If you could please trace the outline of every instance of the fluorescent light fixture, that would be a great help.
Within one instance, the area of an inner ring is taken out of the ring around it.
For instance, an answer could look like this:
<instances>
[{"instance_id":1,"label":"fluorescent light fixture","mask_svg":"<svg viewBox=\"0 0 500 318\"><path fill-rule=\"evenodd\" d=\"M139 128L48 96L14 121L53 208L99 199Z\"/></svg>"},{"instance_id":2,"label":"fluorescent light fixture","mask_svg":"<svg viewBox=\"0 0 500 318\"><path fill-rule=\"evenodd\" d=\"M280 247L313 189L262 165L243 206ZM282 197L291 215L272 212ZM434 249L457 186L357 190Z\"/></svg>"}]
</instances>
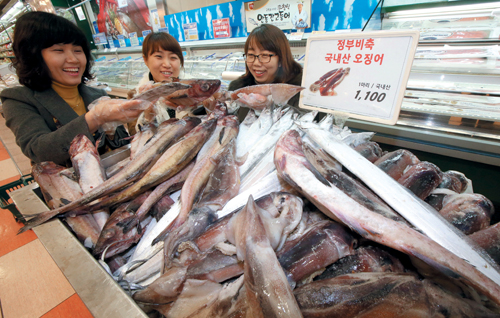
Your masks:
<instances>
[{"instance_id":1,"label":"fluorescent light fixture","mask_svg":"<svg viewBox=\"0 0 500 318\"><path fill-rule=\"evenodd\" d=\"M476 13L486 13L491 14L495 10L500 10L500 2L495 2L493 3L483 3L468 5L447 6L430 8L426 9L404 10L393 12L386 13L386 17L391 18L410 18L422 16L426 16L443 15L444 13L451 14L470 15Z\"/></svg>"}]
</instances>

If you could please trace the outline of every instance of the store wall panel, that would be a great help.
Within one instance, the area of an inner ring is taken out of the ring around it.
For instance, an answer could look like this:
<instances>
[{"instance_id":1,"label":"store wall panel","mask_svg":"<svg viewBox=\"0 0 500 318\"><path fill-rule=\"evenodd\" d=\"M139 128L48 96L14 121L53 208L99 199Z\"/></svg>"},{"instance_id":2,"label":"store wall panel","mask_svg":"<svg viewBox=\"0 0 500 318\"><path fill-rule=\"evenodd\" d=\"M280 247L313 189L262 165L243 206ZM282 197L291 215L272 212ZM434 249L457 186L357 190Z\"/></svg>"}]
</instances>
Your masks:
<instances>
[{"instance_id":1,"label":"store wall panel","mask_svg":"<svg viewBox=\"0 0 500 318\"><path fill-rule=\"evenodd\" d=\"M232 37L247 37L245 18L244 3L239 0L215 5L203 7L198 9L186 11L178 13L166 15L164 18L169 29L169 33L175 37L179 41L185 41L183 29L183 25L186 24L196 22L199 40L205 40L214 39L212 24L213 19L229 18L231 27ZM182 0L183 7L185 2L192 0Z\"/></svg>"}]
</instances>

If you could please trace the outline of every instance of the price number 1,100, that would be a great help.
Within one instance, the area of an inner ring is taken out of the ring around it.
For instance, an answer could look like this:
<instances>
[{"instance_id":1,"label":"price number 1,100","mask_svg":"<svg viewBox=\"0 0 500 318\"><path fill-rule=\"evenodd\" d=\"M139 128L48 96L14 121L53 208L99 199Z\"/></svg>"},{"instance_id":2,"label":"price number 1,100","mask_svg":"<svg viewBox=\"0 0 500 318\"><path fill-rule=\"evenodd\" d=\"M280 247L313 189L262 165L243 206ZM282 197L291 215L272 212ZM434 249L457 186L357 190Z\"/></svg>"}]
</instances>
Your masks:
<instances>
[{"instance_id":1,"label":"price number 1,100","mask_svg":"<svg viewBox=\"0 0 500 318\"><path fill-rule=\"evenodd\" d=\"M386 93L381 93L369 91L366 92L364 98L361 90L357 90L354 99L357 100L368 100L372 101L381 102L385 99L386 95Z\"/></svg>"}]
</instances>

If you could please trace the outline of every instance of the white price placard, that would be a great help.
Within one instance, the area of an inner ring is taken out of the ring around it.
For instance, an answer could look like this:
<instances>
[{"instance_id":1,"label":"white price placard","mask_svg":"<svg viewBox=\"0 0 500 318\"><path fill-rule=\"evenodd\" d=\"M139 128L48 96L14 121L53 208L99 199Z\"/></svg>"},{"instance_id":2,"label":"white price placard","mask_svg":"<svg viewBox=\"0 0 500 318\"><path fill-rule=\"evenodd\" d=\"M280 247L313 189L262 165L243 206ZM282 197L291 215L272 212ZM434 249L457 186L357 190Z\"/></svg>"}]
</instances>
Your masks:
<instances>
[{"instance_id":1,"label":"white price placard","mask_svg":"<svg viewBox=\"0 0 500 318\"><path fill-rule=\"evenodd\" d=\"M306 54L302 84L306 89L301 92L300 107L317 110L325 112L340 112L347 113L350 117L392 125L397 122L409 75L419 38L419 31L384 31L312 36L307 40Z\"/></svg>"},{"instance_id":2,"label":"white price placard","mask_svg":"<svg viewBox=\"0 0 500 318\"><path fill-rule=\"evenodd\" d=\"M130 34L129 32L129 37L131 45L132 46L138 46L140 45L138 40L137 33L138 32L131 32Z\"/></svg>"},{"instance_id":3,"label":"white price placard","mask_svg":"<svg viewBox=\"0 0 500 318\"><path fill-rule=\"evenodd\" d=\"M120 8L127 7L128 5L127 0L118 0L118 7Z\"/></svg>"},{"instance_id":4,"label":"white price placard","mask_svg":"<svg viewBox=\"0 0 500 318\"><path fill-rule=\"evenodd\" d=\"M80 21L86 20L85 14L84 13L81 6L75 8L75 12L76 12L78 17Z\"/></svg>"}]
</instances>

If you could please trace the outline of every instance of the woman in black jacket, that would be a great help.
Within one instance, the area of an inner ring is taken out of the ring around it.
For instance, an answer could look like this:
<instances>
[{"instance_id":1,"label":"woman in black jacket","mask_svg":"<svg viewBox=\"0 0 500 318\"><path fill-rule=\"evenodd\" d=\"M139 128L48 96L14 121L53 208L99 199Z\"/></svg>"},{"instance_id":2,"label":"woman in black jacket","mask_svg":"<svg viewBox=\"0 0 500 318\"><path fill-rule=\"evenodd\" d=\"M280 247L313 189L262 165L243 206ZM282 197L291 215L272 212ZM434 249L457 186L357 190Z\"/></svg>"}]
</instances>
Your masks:
<instances>
[{"instance_id":1,"label":"woman in black jacket","mask_svg":"<svg viewBox=\"0 0 500 318\"><path fill-rule=\"evenodd\" d=\"M291 51L288 40L282 30L272 25L267 24L263 24L252 30L246 41L244 49L246 64L246 73L239 78L231 82L228 88L229 92L244 87L261 84L278 83L285 83L300 86L302 81L302 66L294 60ZM289 100L289 104L293 106L298 106L299 98L298 94Z\"/></svg>"},{"instance_id":2,"label":"woman in black jacket","mask_svg":"<svg viewBox=\"0 0 500 318\"><path fill-rule=\"evenodd\" d=\"M88 87L83 83L92 78L91 70L92 62L89 45L82 31L70 21L56 15L44 12L30 12L17 19L13 41L13 50L16 57L13 63L21 86L2 90L0 95L7 126L12 130L23 153L34 162L51 161L61 165L68 164L70 143L77 134L84 134L92 141L101 140L99 146L113 148L119 147L128 142L122 139L128 135L123 126L119 126L114 137L99 138L102 134L97 130L107 122L126 122L136 118L143 111L138 108L141 101L108 100L97 103L89 112L88 105L100 97L108 95L102 90Z\"/></svg>"}]
</instances>

